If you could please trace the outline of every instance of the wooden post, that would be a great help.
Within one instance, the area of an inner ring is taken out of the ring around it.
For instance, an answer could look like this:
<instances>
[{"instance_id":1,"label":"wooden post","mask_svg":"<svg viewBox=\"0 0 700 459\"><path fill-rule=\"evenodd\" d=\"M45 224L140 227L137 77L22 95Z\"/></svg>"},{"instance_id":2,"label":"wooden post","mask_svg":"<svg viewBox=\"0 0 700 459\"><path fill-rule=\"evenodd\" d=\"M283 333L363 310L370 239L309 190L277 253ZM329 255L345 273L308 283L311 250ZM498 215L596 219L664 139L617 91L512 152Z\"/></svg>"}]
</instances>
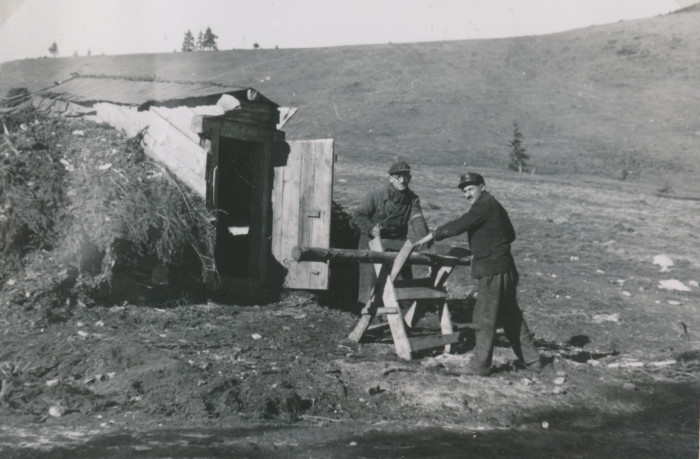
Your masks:
<instances>
[{"instance_id":1,"label":"wooden post","mask_svg":"<svg viewBox=\"0 0 700 459\"><path fill-rule=\"evenodd\" d=\"M441 309L441 321L440 319L441 327L441 331L443 335L449 335L453 333L453 327L451 319L451 315L449 309L447 301L445 301ZM452 349L451 348L451 344L445 344L445 353L450 353Z\"/></svg>"},{"instance_id":2,"label":"wooden post","mask_svg":"<svg viewBox=\"0 0 700 459\"><path fill-rule=\"evenodd\" d=\"M383 265L375 264L375 270L378 279L377 284L383 286L382 300L385 307L400 310L393 284L393 279L391 279L391 273L398 273L403 263L399 258L399 262L393 265L385 264ZM412 356L410 344L401 314L387 314L387 321L390 327L397 355L404 360L411 360ZM382 246L379 238L375 238L369 241L369 247L373 250L382 251Z\"/></svg>"},{"instance_id":3,"label":"wooden post","mask_svg":"<svg viewBox=\"0 0 700 459\"><path fill-rule=\"evenodd\" d=\"M211 136L211 162L210 166L211 174L211 183L209 187L211 190L211 204L212 208L216 209L218 204L218 176L219 154L220 136L218 130L213 130Z\"/></svg>"},{"instance_id":4,"label":"wooden post","mask_svg":"<svg viewBox=\"0 0 700 459\"><path fill-rule=\"evenodd\" d=\"M271 239L272 207L271 203L272 189L272 160L274 143L270 140L262 145L262 155L260 159L259 165L261 169L259 175L259 184L260 190L258 194L259 198L259 213L257 216L259 219L259 234L260 238L257 242L257 249L259 261L257 273L258 279L262 286L268 281L268 269L271 252Z\"/></svg>"}]
</instances>

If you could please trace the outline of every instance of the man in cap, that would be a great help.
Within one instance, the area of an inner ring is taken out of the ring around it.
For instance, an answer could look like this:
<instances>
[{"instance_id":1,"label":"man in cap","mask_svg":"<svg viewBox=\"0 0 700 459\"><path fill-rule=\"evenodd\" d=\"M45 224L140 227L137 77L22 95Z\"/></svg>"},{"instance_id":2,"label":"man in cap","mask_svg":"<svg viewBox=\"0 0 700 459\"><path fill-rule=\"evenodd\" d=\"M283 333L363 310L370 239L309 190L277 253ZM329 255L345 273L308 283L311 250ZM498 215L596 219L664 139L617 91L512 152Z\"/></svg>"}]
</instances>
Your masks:
<instances>
[{"instance_id":1,"label":"man in cap","mask_svg":"<svg viewBox=\"0 0 700 459\"><path fill-rule=\"evenodd\" d=\"M511 252L511 244L515 239L515 232L507 213L500 203L486 190L484 178L478 173L469 172L460 177L458 187L470 204L468 211L460 217L439 227L415 243L417 246L433 240L437 241L467 232L472 256L471 275L478 281L478 295L473 315L474 319L476 340L474 351L474 357L467 372L481 376L488 376L491 367L496 330L501 325L517 357L528 368L539 371L543 365L517 301L517 287L519 276Z\"/></svg>"},{"instance_id":2,"label":"man in cap","mask_svg":"<svg viewBox=\"0 0 700 459\"><path fill-rule=\"evenodd\" d=\"M411 180L411 167L405 160L397 160L391 164L388 172L389 176L389 183L382 187L369 192L364 198L355 212L355 220L361 231L358 249L368 251L370 239L380 237L386 250L399 250L408 237L409 227L412 231L412 240L425 236L429 231L423 215L419 198L408 186ZM358 302L364 305L369 299L372 287L377 280L373 265L364 263L360 264L358 296ZM406 266L400 273L407 279L412 277L411 266Z\"/></svg>"}]
</instances>

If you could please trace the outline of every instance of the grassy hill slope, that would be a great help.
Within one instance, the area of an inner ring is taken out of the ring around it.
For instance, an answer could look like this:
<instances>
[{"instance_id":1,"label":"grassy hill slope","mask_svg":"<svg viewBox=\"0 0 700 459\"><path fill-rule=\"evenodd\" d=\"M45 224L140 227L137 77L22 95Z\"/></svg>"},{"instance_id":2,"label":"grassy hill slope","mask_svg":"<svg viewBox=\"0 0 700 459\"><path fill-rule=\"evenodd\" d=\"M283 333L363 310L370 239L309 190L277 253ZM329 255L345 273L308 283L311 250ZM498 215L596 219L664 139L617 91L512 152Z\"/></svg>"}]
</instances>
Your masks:
<instances>
[{"instance_id":1,"label":"grassy hill slope","mask_svg":"<svg viewBox=\"0 0 700 459\"><path fill-rule=\"evenodd\" d=\"M700 35L697 13L691 11L656 18L612 24L539 37L308 49L254 50L22 60L3 64L0 73L0 95L12 87L40 88L69 77L70 73L122 75L153 75L160 79L210 81L253 87L281 105L297 106L301 109L285 128L289 139L333 137L342 161L388 161L397 154L423 165L490 167L504 169L508 161L508 141L512 138L513 122L518 122L525 137L525 145L538 174L579 174L653 182L656 190L665 186L681 194L700 194L700 186L695 184L700 123L696 113L700 102L700 55L697 51Z\"/></svg>"}]
</instances>

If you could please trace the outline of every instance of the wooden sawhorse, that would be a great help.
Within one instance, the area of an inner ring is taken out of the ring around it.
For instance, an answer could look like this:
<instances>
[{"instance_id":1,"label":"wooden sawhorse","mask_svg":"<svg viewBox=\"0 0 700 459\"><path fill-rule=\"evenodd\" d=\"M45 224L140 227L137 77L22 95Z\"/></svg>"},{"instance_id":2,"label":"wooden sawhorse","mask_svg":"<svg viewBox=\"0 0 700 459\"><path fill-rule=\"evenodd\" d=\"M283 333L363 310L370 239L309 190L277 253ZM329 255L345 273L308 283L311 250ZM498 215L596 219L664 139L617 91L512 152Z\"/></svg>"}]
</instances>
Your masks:
<instances>
[{"instance_id":1,"label":"wooden sawhorse","mask_svg":"<svg viewBox=\"0 0 700 459\"><path fill-rule=\"evenodd\" d=\"M454 257L453 261L445 261L446 257L441 257L442 262L431 265L430 277L409 280L397 279L398 275L405 263L412 249L412 242L408 240L392 263L374 264L377 279L370 298L362 311L362 315L354 330L349 336L350 341L358 342L370 328L370 324L377 314L385 315L391 332L397 355L402 359L411 360L414 352L445 345L445 352L451 352L451 344L460 341L460 333L454 333L447 301L447 294L444 284L450 274L459 261L459 257ZM423 337L409 338L406 328L413 328L422 315L425 305L421 302L425 300L443 300L440 309L440 321L442 335ZM399 300L412 300L413 302L404 318L399 305ZM384 251L379 238L373 238L368 245L372 251ZM378 326L385 327L386 323Z\"/></svg>"}]
</instances>

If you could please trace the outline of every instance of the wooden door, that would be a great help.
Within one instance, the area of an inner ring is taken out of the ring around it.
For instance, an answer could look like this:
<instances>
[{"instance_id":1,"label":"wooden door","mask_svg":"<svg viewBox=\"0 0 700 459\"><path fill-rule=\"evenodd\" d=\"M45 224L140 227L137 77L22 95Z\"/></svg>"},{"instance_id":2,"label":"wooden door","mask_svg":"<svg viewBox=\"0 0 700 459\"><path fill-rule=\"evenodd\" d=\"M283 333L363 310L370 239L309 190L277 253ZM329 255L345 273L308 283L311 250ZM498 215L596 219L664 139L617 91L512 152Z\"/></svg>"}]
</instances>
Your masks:
<instances>
[{"instance_id":1,"label":"wooden door","mask_svg":"<svg viewBox=\"0 0 700 459\"><path fill-rule=\"evenodd\" d=\"M290 150L285 166L275 167L272 197L273 210L272 239L272 252L277 261L287 270L284 286L288 288L323 290L328 289L328 265L321 262L295 262L291 257L293 246L301 246L330 248L330 233L334 154L332 138L320 140L289 141Z\"/></svg>"}]
</instances>

